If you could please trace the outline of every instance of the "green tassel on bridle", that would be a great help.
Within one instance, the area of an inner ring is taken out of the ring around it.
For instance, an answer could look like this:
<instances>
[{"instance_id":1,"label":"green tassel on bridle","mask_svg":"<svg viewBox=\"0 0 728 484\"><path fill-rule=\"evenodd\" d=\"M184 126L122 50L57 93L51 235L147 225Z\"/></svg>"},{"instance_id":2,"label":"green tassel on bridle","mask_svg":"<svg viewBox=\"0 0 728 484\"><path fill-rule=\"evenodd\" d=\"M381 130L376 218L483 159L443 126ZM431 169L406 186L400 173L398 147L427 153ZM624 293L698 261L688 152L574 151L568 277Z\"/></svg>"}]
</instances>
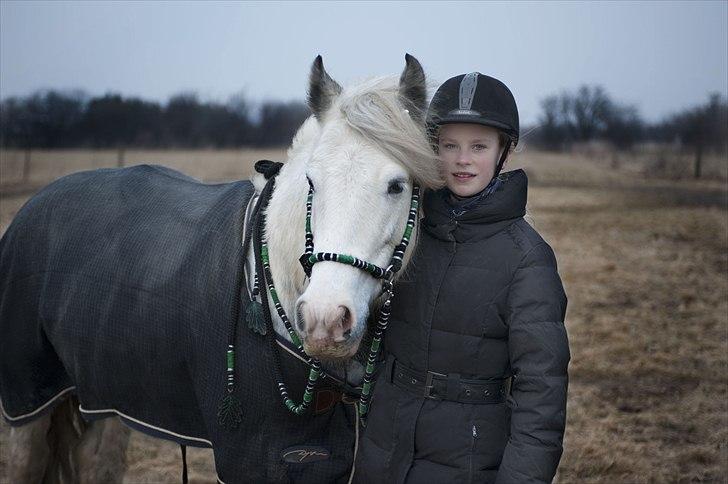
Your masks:
<instances>
[{"instance_id":1,"label":"green tassel on bridle","mask_svg":"<svg viewBox=\"0 0 728 484\"><path fill-rule=\"evenodd\" d=\"M218 408L218 423L229 430L234 430L239 426L242 420L242 406L240 401L234 394L234 374L235 358L234 345L229 343L227 354L227 393L221 402Z\"/></svg>"},{"instance_id":2,"label":"green tassel on bridle","mask_svg":"<svg viewBox=\"0 0 728 484\"><path fill-rule=\"evenodd\" d=\"M267 334L262 304L257 300L257 296L259 296L259 283L257 275L255 275L251 299L246 309L246 313L245 318L249 329L256 333L263 335Z\"/></svg>"}]
</instances>

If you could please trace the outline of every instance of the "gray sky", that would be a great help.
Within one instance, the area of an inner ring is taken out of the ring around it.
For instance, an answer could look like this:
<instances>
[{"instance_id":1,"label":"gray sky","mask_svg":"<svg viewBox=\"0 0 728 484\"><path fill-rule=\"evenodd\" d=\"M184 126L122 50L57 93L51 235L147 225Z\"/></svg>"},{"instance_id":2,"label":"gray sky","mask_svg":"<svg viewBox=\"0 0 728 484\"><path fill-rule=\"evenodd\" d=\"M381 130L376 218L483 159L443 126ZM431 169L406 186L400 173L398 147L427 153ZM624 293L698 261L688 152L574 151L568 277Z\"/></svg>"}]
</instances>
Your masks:
<instances>
[{"instance_id":1,"label":"gray sky","mask_svg":"<svg viewBox=\"0 0 728 484\"><path fill-rule=\"evenodd\" d=\"M203 100L224 100L242 90L250 99L304 99L309 65L319 52L331 76L343 83L375 75L400 73L406 51L418 57L432 81L438 83L454 75L475 70L497 77L509 86L517 99L523 123L535 122L540 112L539 102L544 96L587 83L603 85L616 100L635 104L645 118L652 121L683 108L704 102L709 92L728 94L728 2L566 2L562 3L394 2L233 2L227 3L57 2L0 2L0 97L28 94L39 88L69 89L80 88L95 96L111 91L161 101L180 91L197 91Z\"/></svg>"}]
</instances>

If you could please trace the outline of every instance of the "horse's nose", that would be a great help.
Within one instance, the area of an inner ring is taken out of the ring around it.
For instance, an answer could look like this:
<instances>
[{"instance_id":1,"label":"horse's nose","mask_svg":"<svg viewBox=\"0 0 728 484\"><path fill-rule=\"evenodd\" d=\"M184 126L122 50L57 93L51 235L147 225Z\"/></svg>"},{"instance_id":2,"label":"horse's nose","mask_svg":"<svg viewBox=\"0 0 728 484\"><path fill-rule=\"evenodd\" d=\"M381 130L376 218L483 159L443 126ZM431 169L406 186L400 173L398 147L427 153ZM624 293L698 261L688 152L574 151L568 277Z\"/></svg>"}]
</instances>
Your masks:
<instances>
[{"instance_id":1,"label":"horse's nose","mask_svg":"<svg viewBox=\"0 0 728 484\"><path fill-rule=\"evenodd\" d=\"M298 321L299 329L303 328L303 332L307 335L306 339L313 345L317 345L329 343L342 343L347 341L350 337L354 319L352 311L349 306L345 305L326 304L320 304L301 302L298 308Z\"/></svg>"}]
</instances>

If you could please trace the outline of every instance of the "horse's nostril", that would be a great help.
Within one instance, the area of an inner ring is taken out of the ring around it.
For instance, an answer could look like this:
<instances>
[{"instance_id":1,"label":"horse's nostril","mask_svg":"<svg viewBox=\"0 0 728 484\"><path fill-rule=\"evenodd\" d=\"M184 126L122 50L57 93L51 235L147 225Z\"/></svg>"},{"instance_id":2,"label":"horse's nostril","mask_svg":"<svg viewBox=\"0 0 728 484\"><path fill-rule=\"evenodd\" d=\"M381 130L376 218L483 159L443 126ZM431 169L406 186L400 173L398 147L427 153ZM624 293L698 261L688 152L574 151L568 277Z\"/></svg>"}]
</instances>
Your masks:
<instances>
[{"instance_id":1,"label":"horse's nostril","mask_svg":"<svg viewBox=\"0 0 728 484\"><path fill-rule=\"evenodd\" d=\"M343 313L341 317L341 325L345 333L350 332L352 326L351 313L348 307L344 306L339 306L343 309Z\"/></svg>"},{"instance_id":2,"label":"horse's nostril","mask_svg":"<svg viewBox=\"0 0 728 484\"><path fill-rule=\"evenodd\" d=\"M295 323L298 330L303 333L305 329L305 323L302 309L303 303L301 303L296 306L296 308Z\"/></svg>"}]
</instances>

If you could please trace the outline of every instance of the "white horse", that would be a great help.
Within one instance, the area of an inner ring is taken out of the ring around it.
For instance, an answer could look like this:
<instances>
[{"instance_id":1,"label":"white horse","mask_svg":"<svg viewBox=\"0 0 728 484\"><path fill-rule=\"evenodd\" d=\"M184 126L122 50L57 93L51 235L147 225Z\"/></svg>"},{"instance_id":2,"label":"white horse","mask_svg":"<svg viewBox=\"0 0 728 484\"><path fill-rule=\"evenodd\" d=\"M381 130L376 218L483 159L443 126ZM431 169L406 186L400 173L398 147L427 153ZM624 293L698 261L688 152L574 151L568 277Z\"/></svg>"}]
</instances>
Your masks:
<instances>
[{"instance_id":1,"label":"white horse","mask_svg":"<svg viewBox=\"0 0 728 484\"><path fill-rule=\"evenodd\" d=\"M342 365L361 374L361 365L353 361L365 334L370 313L382 292L381 280L352 265L323 261L312 265L308 278L299 260L305 244L308 190L313 192L310 223L316 252L347 254L385 269L403 235L410 211L410 201L416 184L426 189L441 186L442 182L436 157L429 146L423 120L426 96L425 75L418 61L407 54L405 68L399 79L391 77L374 79L344 89L325 72L320 55L311 68L308 102L314 114L301 126L289 150L287 160L275 178L275 187L265 212L265 233L271 273L279 301L261 284L269 304L274 331L291 342L297 335L309 357L322 360L325 368L335 374ZM45 414L20 427L13 427L9 474L13 483L67 480L86 482L120 482L124 471L128 432L118 419L107 419L85 424L74 405L66 403ZM277 301L292 323L294 336L274 309ZM404 260L405 265L414 249L417 229L416 223ZM258 195L266 182L261 175L253 180ZM256 267L253 250L246 254L247 267ZM43 406L52 407L66 395L58 395ZM253 277L247 277L248 290L252 289ZM307 416L301 416L299 425L306 426ZM15 416L4 413L12 424ZM0 322L0 329L9 321ZM250 377L238 374L237 379ZM85 395L79 394L82 405Z\"/></svg>"}]
</instances>

